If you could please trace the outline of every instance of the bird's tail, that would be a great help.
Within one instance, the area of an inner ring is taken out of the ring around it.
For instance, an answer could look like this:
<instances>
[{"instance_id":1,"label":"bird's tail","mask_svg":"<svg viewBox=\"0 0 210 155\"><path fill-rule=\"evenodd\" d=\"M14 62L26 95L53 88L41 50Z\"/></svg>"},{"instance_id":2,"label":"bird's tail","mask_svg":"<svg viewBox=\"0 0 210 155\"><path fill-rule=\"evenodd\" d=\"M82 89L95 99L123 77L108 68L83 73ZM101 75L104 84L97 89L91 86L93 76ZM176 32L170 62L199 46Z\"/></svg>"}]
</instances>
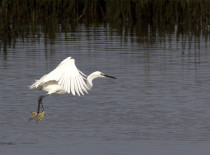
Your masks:
<instances>
[{"instance_id":1,"label":"bird's tail","mask_svg":"<svg viewBox=\"0 0 210 155\"><path fill-rule=\"evenodd\" d=\"M43 80L46 75L44 75L40 80L36 80L35 83L34 83L28 87L31 89L39 89L41 85L42 83L43 85Z\"/></svg>"},{"instance_id":2,"label":"bird's tail","mask_svg":"<svg viewBox=\"0 0 210 155\"><path fill-rule=\"evenodd\" d=\"M40 84L41 84L39 80L36 80L35 83L31 84L33 85L28 86L30 90L31 89L37 89Z\"/></svg>"}]
</instances>

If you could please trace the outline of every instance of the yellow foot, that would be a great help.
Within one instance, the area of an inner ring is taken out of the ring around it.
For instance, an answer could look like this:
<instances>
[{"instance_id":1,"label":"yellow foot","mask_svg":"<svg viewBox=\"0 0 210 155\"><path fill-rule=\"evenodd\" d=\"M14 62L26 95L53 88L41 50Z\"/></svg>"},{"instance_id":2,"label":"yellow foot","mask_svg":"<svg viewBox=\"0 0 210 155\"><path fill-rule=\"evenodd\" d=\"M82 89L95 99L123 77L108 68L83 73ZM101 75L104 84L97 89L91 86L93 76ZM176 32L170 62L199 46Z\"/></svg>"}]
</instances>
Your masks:
<instances>
[{"instance_id":1,"label":"yellow foot","mask_svg":"<svg viewBox=\"0 0 210 155\"><path fill-rule=\"evenodd\" d=\"M45 113L43 110L43 112L39 114L35 112L31 112L34 113L34 117L33 115L29 120L29 121L34 120L37 116L41 116L37 119L37 121L41 121L44 117Z\"/></svg>"},{"instance_id":2,"label":"yellow foot","mask_svg":"<svg viewBox=\"0 0 210 155\"><path fill-rule=\"evenodd\" d=\"M37 120L37 121L41 121L44 117L45 113L44 111L41 113L37 115L41 115L40 116Z\"/></svg>"}]
</instances>

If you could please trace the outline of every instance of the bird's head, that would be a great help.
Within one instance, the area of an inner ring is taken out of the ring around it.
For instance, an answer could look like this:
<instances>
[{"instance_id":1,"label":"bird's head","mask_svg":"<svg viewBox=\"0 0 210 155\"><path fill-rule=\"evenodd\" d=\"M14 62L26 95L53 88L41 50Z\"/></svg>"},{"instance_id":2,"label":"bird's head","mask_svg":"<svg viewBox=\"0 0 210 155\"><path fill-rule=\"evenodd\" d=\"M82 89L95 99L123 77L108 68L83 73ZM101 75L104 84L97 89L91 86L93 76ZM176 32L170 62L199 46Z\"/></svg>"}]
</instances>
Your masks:
<instances>
[{"instance_id":1,"label":"bird's head","mask_svg":"<svg viewBox=\"0 0 210 155\"><path fill-rule=\"evenodd\" d=\"M95 76L100 77L106 77L116 79L118 78L108 75L107 75L99 71L95 71L97 72L94 72Z\"/></svg>"},{"instance_id":2,"label":"bird's head","mask_svg":"<svg viewBox=\"0 0 210 155\"><path fill-rule=\"evenodd\" d=\"M87 84L89 89L93 86L92 81L93 79L101 77L106 77L116 79L115 77L107 75L99 71L96 71L92 73L87 77Z\"/></svg>"}]
</instances>

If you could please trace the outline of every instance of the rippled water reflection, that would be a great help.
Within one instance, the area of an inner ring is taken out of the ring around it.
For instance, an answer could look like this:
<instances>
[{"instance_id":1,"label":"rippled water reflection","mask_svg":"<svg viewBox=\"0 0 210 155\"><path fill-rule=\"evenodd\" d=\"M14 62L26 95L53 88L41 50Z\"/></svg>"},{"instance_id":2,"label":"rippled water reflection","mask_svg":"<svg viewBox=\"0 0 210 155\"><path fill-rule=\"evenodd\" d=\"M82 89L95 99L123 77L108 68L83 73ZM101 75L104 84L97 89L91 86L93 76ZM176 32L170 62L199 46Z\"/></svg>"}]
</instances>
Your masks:
<instances>
[{"instance_id":1,"label":"rippled water reflection","mask_svg":"<svg viewBox=\"0 0 210 155\"><path fill-rule=\"evenodd\" d=\"M52 39L47 40L42 33L39 41L29 37L26 41L18 40L14 48L8 48L6 53L1 52L0 63L0 104L1 108L0 119L0 154L102 154L200 154L209 154L210 134L210 111L209 96L210 92L209 69L210 64L209 43L202 37L182 38L185 36L177 36L176 32L156 37L142 35L142 37L130 34L123 37L119 36L116 31L111 31L103 26L86 28L82 24L76 32L59 33ZM53 69L62 60L69 56L75 57L77 67L86 74L98 70L117 77L117 80L109 79L95 79L93 88L89 94L81 97L66 95L53 95L44 99L46 116L41 123L32 122L28 124L28 119L31 115L31 111L36 110L38 96L42 95L44 92L28 90L28 86L36 79ZM147 42L142 42L138 40L154 40Z\"/></svg>"}]
</instances>

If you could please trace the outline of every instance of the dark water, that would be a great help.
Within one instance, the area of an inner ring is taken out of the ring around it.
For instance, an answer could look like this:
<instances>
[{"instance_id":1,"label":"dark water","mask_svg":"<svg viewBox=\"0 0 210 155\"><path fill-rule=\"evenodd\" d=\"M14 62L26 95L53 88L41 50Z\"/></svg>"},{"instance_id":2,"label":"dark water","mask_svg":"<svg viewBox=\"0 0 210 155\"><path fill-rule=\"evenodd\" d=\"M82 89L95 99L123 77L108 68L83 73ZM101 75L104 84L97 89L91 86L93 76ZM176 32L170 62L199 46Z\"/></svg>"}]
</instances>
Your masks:
<instances>
[{"instance_id":1,"label":"dark water","mask_svg":"<svg viewBox=\"0 0 210 155\"><path fill-rule=\"evenodd\" d=\"M210 43L202 36L191 36L185 35L177 36L175 31L171 33L157 36L148 32L137 37L134 29L133 34L127 33L123 36L119 36L117 32L101 25L97 27L91 26L87 29L84 25L79 25L77 31L66 33L57 33L54 39L45 39L44 34L40 34L40 39L28 38L24 40L20 39L16 41L15 47L8 47L6 53L1 51L0 60L0 105L1 109L0 118L0 155L47 154L54 155L75 154L96 155L100 154L121 155L135 154L164 155L173 154L206 155L210 153L210 75L209 71L210 65ZM95 79L93 88L89 93L81 97L69 95L53 95L45 98L44 102L46 114L45 118L39 123L35 121L29 123L28 119L32 116L31 111L35 111L37 107L37 98L45 92L28 90L28 86L43 75L55 68L62 60L69 56L74 57L77 67L86 74L98 70L118 78L117 80L111 79Z\"/></svg>"}]
</instances>

